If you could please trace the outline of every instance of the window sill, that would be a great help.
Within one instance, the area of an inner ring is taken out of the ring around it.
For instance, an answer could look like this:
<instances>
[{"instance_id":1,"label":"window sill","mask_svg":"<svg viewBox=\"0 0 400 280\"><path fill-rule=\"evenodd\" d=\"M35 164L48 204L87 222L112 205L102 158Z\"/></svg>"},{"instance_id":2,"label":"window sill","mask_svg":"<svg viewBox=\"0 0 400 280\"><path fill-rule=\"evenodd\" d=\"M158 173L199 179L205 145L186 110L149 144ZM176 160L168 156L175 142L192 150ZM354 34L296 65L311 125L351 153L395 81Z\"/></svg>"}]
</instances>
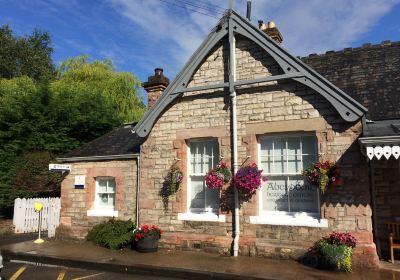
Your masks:
<instances>
[{"instance_id":1,"label":"window sill","mask_svg":"<svg viewBox=\"0 0 400 280\"><path fill-rule=\"evenodd\" d=\"M178 213L178 220L195 221L204 221L221 222L225 222L225 215L218 215L210 213L199 214L193 213L187 212L189 213Z\"/></svg>"},{"instance_id":2,"label":"window sill","mask_svg":"<svg viewBox=\"0 0 400 280\"><path fill-rule=\"evenodd\" d=\"M270 215L268 216L250 216L250 224L260 224L275 225L294 226L317 227L324 228L328 227L328 219L319 219L311 216L303 215L294 216L284 215Z\"/></svg>"},{"instance_id":3,"label":"window sill","mask_svg":"<svg viewBox=\"0 0 400 280\"><path fill-rule=\"evenodd\" d=\"M92 210L87 210L87 216L100 217L118 217L118 211L114 211L113 209L96 209Z\"/></svg>"}]
</instances>

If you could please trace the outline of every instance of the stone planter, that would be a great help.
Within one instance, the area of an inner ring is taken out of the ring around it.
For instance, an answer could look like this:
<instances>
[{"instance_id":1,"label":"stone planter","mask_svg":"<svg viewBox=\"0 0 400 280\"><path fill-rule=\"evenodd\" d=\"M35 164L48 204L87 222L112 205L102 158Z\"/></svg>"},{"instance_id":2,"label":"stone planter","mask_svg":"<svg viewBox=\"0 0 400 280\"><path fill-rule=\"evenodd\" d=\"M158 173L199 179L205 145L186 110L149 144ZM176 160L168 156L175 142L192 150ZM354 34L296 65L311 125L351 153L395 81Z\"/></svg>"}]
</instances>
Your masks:
<instances>
[{"instance_id":1,"label":"stone planter","mask_svg":"<svg viewBox=\"0 0 400 280\"><path fill-rule=\"evenodd\" d=\"M138 241L135 242L135 248L138 252L147 253L152 252L156 252L158 249L159 236L149 236L144 238L143 238Z\"/></svg>"}]
</instances>

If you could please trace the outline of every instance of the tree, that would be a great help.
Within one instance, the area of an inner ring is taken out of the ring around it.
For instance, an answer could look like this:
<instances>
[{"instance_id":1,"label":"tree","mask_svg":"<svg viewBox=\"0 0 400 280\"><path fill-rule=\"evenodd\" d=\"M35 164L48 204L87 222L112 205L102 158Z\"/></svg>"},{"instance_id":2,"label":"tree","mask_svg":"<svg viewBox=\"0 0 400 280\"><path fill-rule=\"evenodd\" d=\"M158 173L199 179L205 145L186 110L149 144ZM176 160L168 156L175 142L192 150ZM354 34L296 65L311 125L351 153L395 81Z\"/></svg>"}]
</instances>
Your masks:
<instances>
[{"instance_id":1,"label":"tree","mask_svg":"<svg viewBox=\"0 0 400 280\"><path fill-rule=\"evenodd\" d=\"M122 72L116 72L111 62L107 60L89 62L87 56L80 56L68 60L60 64L58 71L58 75L59 79L50 84L50 90L52 94L52 101L51 105L53 117L57 122L60 129L64 129L71 139L77 140L80 144L91 140L99 136L124 123L138 121L146 110L145 106L141 98L138 94L139 90L140 82L137 78L130 73Z\"/></svg>"},{"instance_id":2,"label":"tree","mask_svg":"<svg viewBox=\"0 0 400 280\"><path fill-rule=\"evenodd\" d=\"M19 196L32 197L44 194L54 194L59 191L61 177L48 171L48 164L55 160L56 156L69 151L108 132L112 129L121 125L125 122L137 121L145 111L145 107L138 93L139 80L129 73L123 73L115 71L110 61L97 61L89 62L88 58L83 56L68 60L61 64L59 68L57 78L51 81L47 80L38 81L26 76L16 77L9 79L0 78L0 209L12 209L14 199Z\"/></svg>"},{"instance_id":3,"label":"tree","mask_svg":"<svg viewBox=\"0 0 400 280\"><path fill-rule=\"evenodd\" d=\"M47 92L40 84L27 76L10 79L0 79L0 205L2 209L12 206L14 199L20 195L29 197L45 192L52 193L56 190L60 182L59 176L55 174L50 174L47 169L48 160L55 159L51 151L61 150L59 146L53 124L47 116L46 96ZM55 149L52 147L59 147Z\"/></svg>"},{"instance_id":4,"label":"tree","mask_svg":"<svg viewBox=\"0 0 400 280\"><path fill-rule=\"evenodd\" d=\"M0 78L5 78L9 79L14 77L27 76L37 80L44 80L54 78L55 70L51 57L53 49L51 47L51 39L48 33L35 29L30 35L23 37L14 36L12 31L8 25L0 26Z\"/></svg>"}]
</instances>

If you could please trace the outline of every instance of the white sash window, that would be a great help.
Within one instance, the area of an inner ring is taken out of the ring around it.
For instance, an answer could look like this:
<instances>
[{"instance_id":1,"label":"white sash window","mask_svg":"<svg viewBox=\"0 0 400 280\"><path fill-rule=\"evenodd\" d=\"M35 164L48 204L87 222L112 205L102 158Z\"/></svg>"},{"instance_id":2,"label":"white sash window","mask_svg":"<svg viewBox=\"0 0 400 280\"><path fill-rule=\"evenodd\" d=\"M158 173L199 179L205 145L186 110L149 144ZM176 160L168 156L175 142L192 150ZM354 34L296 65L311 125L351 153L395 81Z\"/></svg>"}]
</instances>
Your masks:
<instances>
[{"instance_id":1,"label":"white sash window","mask_svg":"<svg viewBox=\"0 0 400 280\"><path fill-rule=\"evenodd\" d=\"M118 217L118 211L115 210L116 181L114 177L98 176L100 177L96 177L96 189L94 205L93 209L88 210L87 213L88 216L95 216L114 217Z\"/></svg>"},{"instance_id":2,"label":"white sash window","mask_svg":"<svg viewBox=\"0 0 400 280\"><path fill-rule=\"evenodd\" d=\"M290 136L262 137L260 140L260 164L263 171L263 175L268 176L269 180L262 185L260 204L260 211L265 217L281 216L289 216L293 217L302 216L306 216L319 218L319 199L318 188L309 184L302 176L302 171L317 160L316 136L304 136Z\"/></svg>"},{"instance_id":3,"label":"white sash window","mask_svg":"<svg viewBox=\"0 0 400 280\"><path fill-rule=\"evenodd\" d=\"M97 177L96 180L97 186L96 191L97 205L96 203L97 208L102 209L114 209L115 203L115 188L116 186L114 177Z\"/></svg>"},{"instance_id":4,"label":"white sash window","mask_svg":"<svg viewBox=\"0 0 400 280\"><path fill-rule=\"evenodd\" d=\"M219 152L217 139L202 139L200 140L192 140L189 142L190 158L188 182L188 209L190 213L210 213L219 214L219 190L206 188L204 177L208 171L216 166L219 160Z\"/></svg>"}]
</instances>

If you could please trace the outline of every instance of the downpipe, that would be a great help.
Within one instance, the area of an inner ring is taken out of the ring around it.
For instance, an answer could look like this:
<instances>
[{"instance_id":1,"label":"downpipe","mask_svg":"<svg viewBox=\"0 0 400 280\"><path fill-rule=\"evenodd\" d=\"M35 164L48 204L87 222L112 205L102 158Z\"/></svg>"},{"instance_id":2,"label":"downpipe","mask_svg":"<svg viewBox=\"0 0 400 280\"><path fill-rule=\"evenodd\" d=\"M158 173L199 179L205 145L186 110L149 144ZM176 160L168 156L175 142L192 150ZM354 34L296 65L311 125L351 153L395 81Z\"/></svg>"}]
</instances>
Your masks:
<instances>
[{"instance_id":1,"label":"downpipe","mask_svg":"<svg viewBox=\"0 0 400 280\"><path fill-rule=\"evenodd\" d=\"M236 105L237 99L234 84L236 78L236 74L235 43L235 38L233 32L233 24L231 20L229 23L229 43L230 47L229 66L230 71L229 80L229 88L231 100L232 128L232 137L233 169L234 175L238 170L238 155L237 132L237 110ZM234 219L233 242L233 255L234 257L238 256L239 246L240 229L239 216L239 208L238 189L234 188Z\"/></svg>"},{"instance_id":2,"label":"downpipe","mask_svg":"<svg viewBox=\"0 0 400 280\"><path fill-rule=\"evenodd\" d=\"M238 190L238 189L234 187L234 201L235 205L234 214L234 225L235 229L234 229L233 252L233 256L238 256L239 247L240 227L239 218L240 220ZM237 137L237 125L236 102L236 93L235 91L231 94L232 102L232 111L233 133L233 156L234 160L233 165L234 169L234 173L235 175L238 170L238 166Z\"/></svg>"}]
</instances>

